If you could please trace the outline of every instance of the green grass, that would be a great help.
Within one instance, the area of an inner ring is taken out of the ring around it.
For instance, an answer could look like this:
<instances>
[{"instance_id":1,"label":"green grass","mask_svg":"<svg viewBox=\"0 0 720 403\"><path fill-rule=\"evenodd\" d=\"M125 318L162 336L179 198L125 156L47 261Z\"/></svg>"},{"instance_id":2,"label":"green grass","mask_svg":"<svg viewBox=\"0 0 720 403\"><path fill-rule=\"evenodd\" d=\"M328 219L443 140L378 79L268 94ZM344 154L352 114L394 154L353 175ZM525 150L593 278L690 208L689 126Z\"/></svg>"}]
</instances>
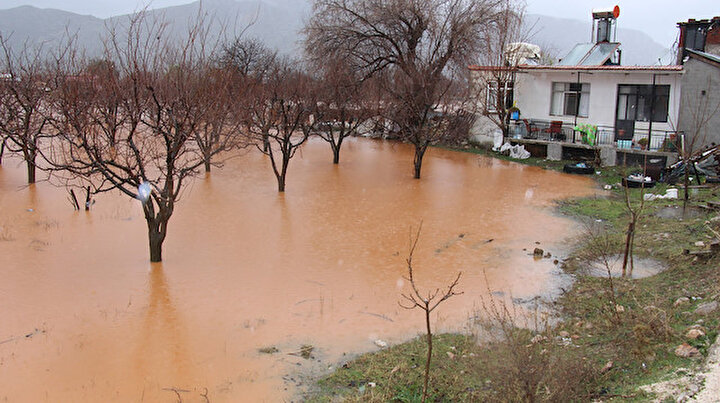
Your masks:
<instances>
[{"instance_id":1,"label":"green grass","mask_svg":"<svg viewBox=\"0 0 720 403\"><path fill-rule=\"evenodd\" d=\"M578 384L562 400L588 401L597 398L613 401L645 401L651 397L639 391L639 386L667 379L680 367L693 367L699 360L676 357L674 348L685 341L696 347L704 355L719 333L720 315L700 316L693 311L701 303L720 298L720 256L697 257L683 252L703 249L694 245L698 240L708 244L714 237L708 226L720 232L720 219L712 220L719 214L704 210L698 215L681 218L661 218L656 214L663 209L682 205L682 200L658 200L647 203L636 230L635 257L651 257L666 263L668 270L644 279L613 279L614 300L626 310L615 316L607 279L585 276L581 268L587 257L597 253L597 246L587 237L579 237L574 253L565 261L564 270L575 275L575 285L554 304L561 323L545 332L549 340L557 341L559 332L565 331L574 336L572 349L549 343L540 350L527 343L531 333L514 341L501 341L479 346L472 336L453 334L435 336L430 401L524 401L524 394L513 394L522 386L507 383L507 379L522 378L524 373L512 369L527 364L516 352L547 356L547 368L540 366L537 371L550 371L557 366L568 373L569 380ZM314 401L420 401L426 344L422 337L375 353L360 356L319 381L309 400ZM558 201L559 212L605 228L612 254L621 252L628 221L623 189L615 186L603 196ZM629 169L605 168L596 177L600 186L607 184L614 185ZM695 206L719 200L718 190L701 189L691 197L690 205ZM685 340L686 330L700 320L707 335L696 340ZM551 379L543 378L538 387L540 399L558 400L541 388L562 388ZM572 380L573 364L581 361L592 372L583 380ZM684 296L698 298L685 305L674 306L674 300ZM641 190L630 190L631 203L639 204ZM664 195L666 185L645 191ZM613 368L605 372L600 371L610 360ZM527 161L533 165L551 164L538 161ZM486 151L472 150L480 154Z\"/></svg>"}]
</instances>

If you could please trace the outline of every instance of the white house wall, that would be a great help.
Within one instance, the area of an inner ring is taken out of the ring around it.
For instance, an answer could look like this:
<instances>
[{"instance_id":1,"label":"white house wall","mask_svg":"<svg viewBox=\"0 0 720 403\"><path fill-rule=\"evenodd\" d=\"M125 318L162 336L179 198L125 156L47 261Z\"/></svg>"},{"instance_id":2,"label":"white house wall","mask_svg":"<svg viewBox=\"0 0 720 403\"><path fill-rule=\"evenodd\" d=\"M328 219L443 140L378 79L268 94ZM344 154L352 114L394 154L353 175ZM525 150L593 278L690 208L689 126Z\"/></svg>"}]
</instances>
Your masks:
<instances>
[{"instance_id":1,"label":"white house wall","mask_svg":"<svg viewBox=\"0 0 720 403\"><path fill-rule=\"evenodd\" d=\"M613 128L615 124L615 119L618 84L652 84L653 72L645 72L591 71L593 72L580 72L580 83L590 83L590 94L588 118L577 117L577 124L586 123ZM560 120L569 124L574 124L575 116L558 116L550 114L552 87L552 82L563 82L574 83L578 81L576 72L554 71L526 71L517 74L516 78L514 99L521 112L521 118L547 121ZM675 131L679 107L680 93L680 72L661 72L656 75L656 85L670 85L670 92L668 110L668 122L653 122L653 131ZM639 121L635 123L635 134L647 132L649 123Z\"/></svg>"}]
</instances>

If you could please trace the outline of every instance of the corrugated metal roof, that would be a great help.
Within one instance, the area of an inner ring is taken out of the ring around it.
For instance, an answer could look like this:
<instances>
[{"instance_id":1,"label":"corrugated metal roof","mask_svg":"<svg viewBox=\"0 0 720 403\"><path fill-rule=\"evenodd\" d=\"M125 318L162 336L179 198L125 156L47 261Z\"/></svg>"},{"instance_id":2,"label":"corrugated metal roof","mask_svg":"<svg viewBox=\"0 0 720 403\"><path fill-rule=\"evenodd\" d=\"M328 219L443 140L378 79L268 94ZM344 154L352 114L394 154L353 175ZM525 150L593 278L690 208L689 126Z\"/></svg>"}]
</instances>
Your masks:
<instances>
[{"instance_id":1,"label":"corrugated metal roof","mask_svg":"<svg viewBox=\"0 0 720 403\"><path fill-rule=\"evenodd\" d=\"M695 54L702 57L720 64L720 56L715 55L700 51L689 49L684 49L687 51L693 54Z\"/></svg>"}]
</instances>

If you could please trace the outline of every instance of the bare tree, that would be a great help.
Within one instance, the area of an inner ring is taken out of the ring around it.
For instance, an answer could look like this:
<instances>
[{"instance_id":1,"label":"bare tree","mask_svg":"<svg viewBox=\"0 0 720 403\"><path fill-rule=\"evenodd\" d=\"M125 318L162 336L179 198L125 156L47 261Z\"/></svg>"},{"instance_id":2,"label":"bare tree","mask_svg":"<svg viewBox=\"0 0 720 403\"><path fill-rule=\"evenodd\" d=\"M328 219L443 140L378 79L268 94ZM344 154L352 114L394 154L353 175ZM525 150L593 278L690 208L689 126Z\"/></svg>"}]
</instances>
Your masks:
<instances>
[{"instance_id":1,"label":"bare tree","mask_svg":"<svg viewBox=\"0 0 720 403\"><path fill-rule=\"evenodd\" d=\"M224 45L220 61L223 66L236 70L241 76L259 78L263 77L270 69L277 58L277 52L268 48L261 40L254 38L247 38L237 37L230 43Z\"/></svg>"},{"instance_id":2,"label":"bare tree","mask_svg":"<svg viewBox=\"0 0 720 403\"><path fill-rule=\"evenodd\" d=\"M257 39L245 39L237 36L232 43L224 45L220 61L222 67L230 72L232 85L230 93L236 104L238 100L248 101L248 96L251 101L259 101L258 95L262 94L262 87L273 67L278 59L277 52L267 47L264 43ZM269 121L265 119L258 119L248 115L253 108L237 108L238 115L236 121L243 122L249 120L255 123L255 127L262 135L263 152L267 152L270 145L268 134L270 128L266 125ZM254 105L258 107L262 105Z\"/></svg>"},{"instance_id":3,"label":"bare tree","mask_svg":"<svg viewBox=\"0 0 720 403\"><path fill-rule=\"evenodd\" d=\"M639 202L633 203L629 186L623 186L625 206L628 216L628 226L626 232L626 236L623 254L622 275L624 278L629 274L631 277L634 267L634 241L638 222L642 215L645 204L645 187L644 184L640 186L639 198ZM646 172L644 170L642 176L644 181ZM646 166L647 161L644 161L643 166ZM626 173L622 177L627 178Z\"/></svg>"},{"instance_id":4,"label":"bare tree","mask_svg":"<svg viewBox=\"0 0 720 403\"><path fill-rule=\"evenodd\" d=\"M372 116L372 104L367 96L367 81L362 80L358 72L353 70L341 60L328 61L320 68L321 74L317 82L319 93L316 117L318 121L316 133L321 138L330 144L333 155L333 163L338 165L340 158L340 150L344 139L354 134L359 125Z\"/></svg>"},{"instance_id":5,"label":"bare tree","mask_svg":"<svg viewBox=\"0 0 720 403\"><path fill-rule=\"evenodd\" d=\"M455 279L446 289L441 292L439 288L432 292L425 294L421 293L417 287L413 271L413 257L420 235L422 224L420 224L414 238L410 239L410 248L408 256L406 260L408 268L408 277L405 278L410 282L412 292L405 294L400 294L404 300L398 304L402 307L409 310L419 308L424 311L426 328L427 352L424 375L423 393L422 402L426 401L428 394L428 388L430 373L430 368L432 353L432 332L431 328L430 315L440 304L453 296L462 294L462 292L455 291L460 279L462 272L458 273Z\"/></svg>"},{"instance_id":6,"label":"bare tree","mask_svg":"<svg viewBox=\"0 0 720 403\"><path fill-rule=\"evenodd\" d=\"M31 49L28 45L16 52L12 50L8 40L0 34L0 49L2 53L0 64L0 71L4 71L3 84L3 98L0 107L0 132L2 136L2 152L6 148L11 152L20 154L27 165L27 180L29 184L35 183L36 179L37 161L41 140L47 136L45 132L47 121L46 115L43 111L48 94L48 85L45 67L41 48Z\"/></svg>"},{"instance_id":7,"label":"bare tree","mask_svg":"<svg viewBox=\"0 0 720 403\"><path fill-rule=\"evenodd\" d=\"M140 199L148 229L151 262L162 261L162 246L167 234L168 223L187 181L197 174L207 157L194 140L206 117L203 99L209 65L212 55L204 45L207 31L203 21L199 19L182 42L169 41L164 26L160 21L148 19L142 13L130 21L127 33L112 32L107 43L106 58L115 64L119 74L86 74L89 64L72 53L57 60L54 76L55 88L51 107L52 125L57 133L45 155L59 175L67 175L70 179L79 177L91 182L95 193L117 190L130 197ZM113 131L114 120L102 118L102 106L110 103L106 97L111 93L118 105L123 126ZM211 154L222 152L222 147L213 147ZM97 91L105 86L113 91Z\"/></svg>"},{"instance_id":8,"label":"bare tree","mask_svg":"<svg viewBox=\"0 0 720 403\"><path fill-rule=\"evenodd\" d=\"M480 108L479 112L500 129L505 137L508 135L510 110L513 106L513 88L518 65L527 59L540 55L533 55L530 49L534 46L523 42L529 37L529 33L523 24L524 16L524 9L510 0L503 0L501 7L494 20L487 22L492 26L489 30L488 38L483 44L483 50L480 54L479 62L483 65L473 77L476 93L476 101Z\"/></svg>"},{"instance_id":9,"label":"bare tree","mask_svg":"<svg viewBox=\"0 0 720 403\"><path fill-rule=\"evenodd\" d=\"M210 172L213 164L212 157L222 151L226 151L246 146L247 142L241 130L244 125L244 117L242 113L242 105L247 93L247 87L244 79L235 79L236 73L231 70L207 66L202 73L203 81L200 85L200 104L203 111L198 130L194 130L195 140L204 160L205 173Z\"/></svg>"},{"instance_id":10,"label":"bare tree","mask_svg":"<svg viewBox=\"0 0 720 403\"><path fill-rule=\"evenodd\" d=\"M307 140L315 125L314 115L317 108L316 86L311 77L296 67L296 62L288 59L280 59L275 62L266 79L254 87L247 103L249 110L249 131L258 149L269 157L272 168L277 180L279 192L284 192L289 164L299 148Z\"/></svg>"},{"instance_id":11,"label":"bare tree","mask_svg":"<svg viewBox=\"0 0 720 403\"><path fill-rule=\"evenodd\" d=\"M442 131L431 130L439 108L448 108L459 99L451 88L461 80L468 64L475 60L487 35L488 22L494 20L501 0L426 0L315 0L314 13L305 28L307 52L315 59L331 56L345 58L352 67L369 76L382 71L386 71L386 103L394 107L392 116L401 128L401 137L415 146L414 170L415 178L420 178L422 160L428 146L443 139Z\"/></svg>"}]
</instances>

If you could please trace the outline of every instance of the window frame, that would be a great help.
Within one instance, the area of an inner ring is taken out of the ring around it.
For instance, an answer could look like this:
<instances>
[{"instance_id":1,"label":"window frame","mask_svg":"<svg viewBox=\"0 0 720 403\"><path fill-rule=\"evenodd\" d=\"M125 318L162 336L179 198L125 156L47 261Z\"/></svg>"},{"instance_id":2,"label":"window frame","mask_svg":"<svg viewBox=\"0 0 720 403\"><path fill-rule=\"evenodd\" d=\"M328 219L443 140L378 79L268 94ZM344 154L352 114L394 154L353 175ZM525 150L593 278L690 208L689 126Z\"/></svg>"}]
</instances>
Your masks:
<instances>
[{"instance_id":1,"label":"window frame","mask_svg":"<svg viewBox=\"0 0 720 403\"><path fill-rule=\"evenodd\" d=\"M576 83L578 82L551 82L550 116L575 116L585 118L589 117L591 84L586 82ZM568 113L568 103L571 99L575 103L574 108L576 112ZM576 88L580 84L580 91ZM561 105L557 105L558 101Z\"/></svg>"},{"instance_id":2,"label":"window frame","mask_svg":"<svg viewBox=\"0 0 720 403\"><path fill-rule=\"evenodd\" d=\"M618 84L617 94L616 111L615 116L617 120L631 120L639 122L667 123L669 115L669 104L671 89L671 85L667 84ZM623 112L621 116L621 109Z\"/></svg>"},{"instance_id":3,"label":"window frame","mask_svg":"<svg viewBox=\"0 0 720 403\"><path fill-rule=\"evenodd\" d=\"M501 86L501 82L499 81L489 81L486 86L486 113L498 113L497 102L498 92ZM514 94L514 83L511 81L504 81L502 86L505 110L509 109L512 105Z\"/></svg>"}]
</instances>

